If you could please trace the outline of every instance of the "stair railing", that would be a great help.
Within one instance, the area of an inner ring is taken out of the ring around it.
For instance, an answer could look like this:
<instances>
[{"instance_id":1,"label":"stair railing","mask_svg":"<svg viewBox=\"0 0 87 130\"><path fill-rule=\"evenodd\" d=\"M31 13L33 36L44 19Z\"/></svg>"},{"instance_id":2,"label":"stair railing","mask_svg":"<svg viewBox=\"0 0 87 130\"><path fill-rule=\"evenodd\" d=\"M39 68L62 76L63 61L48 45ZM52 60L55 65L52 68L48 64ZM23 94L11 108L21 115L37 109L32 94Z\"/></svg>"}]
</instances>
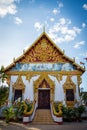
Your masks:
<instances>
[{"instance_id":1,"label":"stair railing","mask_svg":"<svg viewBox=\"0 0 87 130\"><path fill-rule=\"evenodd\" d=\"M31 112L30 110L29 122L31 122L34 118L37 106L37 102L34 101L32 107Z\"/></svg>"},{"instance_id":2,"label":"stair railing","mask_svg":"<svg viewBox=\"0 0 87 130\"><path fill-rule=\"evenodd\" d=\"M56 112L53 100L50 105L51 107L51 113L52 117L55 122L62 123L63 121L62 113L58 112Z\"/></svg>"}]
</instances>

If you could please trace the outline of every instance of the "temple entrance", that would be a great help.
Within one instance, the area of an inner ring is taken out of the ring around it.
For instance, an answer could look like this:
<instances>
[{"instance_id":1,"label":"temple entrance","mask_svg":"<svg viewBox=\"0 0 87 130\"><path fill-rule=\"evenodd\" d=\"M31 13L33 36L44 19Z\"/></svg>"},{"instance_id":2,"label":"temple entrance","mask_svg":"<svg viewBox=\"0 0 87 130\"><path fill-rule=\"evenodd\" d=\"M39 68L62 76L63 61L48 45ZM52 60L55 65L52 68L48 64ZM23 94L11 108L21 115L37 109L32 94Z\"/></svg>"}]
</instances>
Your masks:
<instances>
[{"instance_id":1,"label":"temple entrance","mask_svg":"<svg viewBox=\"0 0 87 130\"><path fill-rule=\"evenodd\" d=\"M38 108L41 109L49 109L50 107L50 90L38 90Z\"/></svg>"}]
</instances>

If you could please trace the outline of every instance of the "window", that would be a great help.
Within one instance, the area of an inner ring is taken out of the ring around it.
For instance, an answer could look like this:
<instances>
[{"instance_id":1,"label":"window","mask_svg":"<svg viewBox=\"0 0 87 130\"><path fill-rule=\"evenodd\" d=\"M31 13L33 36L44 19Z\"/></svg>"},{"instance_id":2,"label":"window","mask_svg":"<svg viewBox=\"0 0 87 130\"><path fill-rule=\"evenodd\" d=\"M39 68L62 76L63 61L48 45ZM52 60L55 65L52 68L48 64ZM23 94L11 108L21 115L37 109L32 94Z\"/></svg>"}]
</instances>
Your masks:
<instances>
[{"instance_id":1,"label":"window","mask_svg":"<svg viewBox=\"0 0 87 130\"><path fill-rule=\"evenodd\" d=\"M66 89L66 101L74 101L74 90L72 89Z\"/></svg>"},{"instance_id":2,"label":"window","mask_svg":"<svg viewBox=\"0 0 87 130\"><path fill-rule=\"evenodd\" d=\"M14 101L18 99L19 98L23 99L22 98L22 90L15 90Z\"/></svg>"}]
</instances>

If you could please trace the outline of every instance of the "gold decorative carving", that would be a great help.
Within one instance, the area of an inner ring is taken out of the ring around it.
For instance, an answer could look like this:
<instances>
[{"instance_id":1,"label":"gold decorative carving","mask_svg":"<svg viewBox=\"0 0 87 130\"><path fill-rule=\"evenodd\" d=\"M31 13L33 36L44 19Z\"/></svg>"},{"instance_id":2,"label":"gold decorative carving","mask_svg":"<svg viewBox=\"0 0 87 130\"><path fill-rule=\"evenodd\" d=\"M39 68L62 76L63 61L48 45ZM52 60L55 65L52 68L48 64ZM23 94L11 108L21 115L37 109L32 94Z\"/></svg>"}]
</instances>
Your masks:
<instances>
[{"instance_id":1,"label":"gold decorative carving","mask_svg":"<svg viewBox=\"0 0 87 130\"><path fill-rule=\"evenodd\" d=\"M67 106L70 107L74 107L75 101L66 101Z\"/></svg>"},{"instance_id":2,"label":"gold decorative carving","mask_svg":"<svg viewBox=\"0 0 87 130\"><path fill-rule=\"evenodd\" d=\"M46 84L44 82L42 88L46 88Z\"/></svg>"},{"instance_id":3,"label":"gold decorative carving","mask_svg":"<svg viewBox=\"0 0 87 130\"><path fill-rule=\"evenodd\" d=\"M60 74L50 74L55 77L56 77L56 78L58 81L59 83L62 79L62 75Z\"/></svg>"},{"instance_id":4,"label":"gold decorative carving","mask_svg":"<svg viewBox=\"0 0 87 130\"><path fill-rule=\"evenodd\" d=\"M26 77L26 74L28 78L28 75L40 75L44 73L44 71L9 71L5 73L9 76L10 75L21 75L19 76L25 75ZM46 74L55 75L61 74L59 75L61 75L60 78L62 78L62 75L67 75L65 76L70 75L79 75L77 76L82 75L82 72L80 71L75 70L73 71L45 71Z\"/></svg>"},{"instance_id":5,"label":"gold decorative carving","mask_svg":"<svg viewBox=\"0 0 87 130\"><path fill-rule=\"evenodd\" d=\"M64 90L65 93L66 91L66 89L74 89L74 92L76 92L76 86L72 80L71 81L71 76L67 76L66 82L65 82L63 86Z\"/></svg>"},{"instance_id":6,"label":"gold decorative carving","mask_svg":"<svg viewBox=\"0 0 87 130\"><path fill-rule=\"evenodd\" d=\"M26 55L25 58L20 59L19 63L20 61L22 63L37 62L69 62L69 60L63 57L62 53L60 53L60 51L53 45L55 44L53 44L49 41L45 38L47 37L44 38L44 37L41 39L33 46L31 48L25 55Z\"/></svg>"},{"instance_id":7,"label":"gold decorative carving","mask_svg":"<svg viewBox=\"0 0 87 130\"><path fill-rule=\"evenodd\" d=\"M74 96L75 94L76 90L76 86L72 80L71 81L71 76L70 75L68 76L67 77L66 81L63 86L64 90L65 95L66 94L66 90L69 89L73 89L74 91ZM66 99L66 103L68 107L70 107L74 106L75 101L75 97L74 97L74 101L67 101Z\"/></svg>"},{"instance_id":8,"label":"gold decorative carving","mask_svg":"<svg viewBox=\"0 0 87 130\"><path fill-rule=\"evenodd\" d=\"M24 90L25 89L25 85L24 84L21 76L18 76L17 80L16 81L12 86L13 86L13 89Z\"/></svg>"},{"instance_id":9,"label":"gold decorative carving","mask_svg":"<svg viewBox=\"0 0 87 130\"><path fill-rule=\"evenodd\" d=\"M10 87L11 77L12 76L8 76L7 79L7 83Z\"/></svg>"},{"instance_id":10,"label":"gold decorative carving","mask_svg":"<svg viewBox=\"0 0 87 130\"><path fill-rule=\"evenodd\" d=\"M33 73L28 74L26 76L26 80L29 80L30 82L30 80L33 76L37 76Z\"/></svg>"}]
</instances>

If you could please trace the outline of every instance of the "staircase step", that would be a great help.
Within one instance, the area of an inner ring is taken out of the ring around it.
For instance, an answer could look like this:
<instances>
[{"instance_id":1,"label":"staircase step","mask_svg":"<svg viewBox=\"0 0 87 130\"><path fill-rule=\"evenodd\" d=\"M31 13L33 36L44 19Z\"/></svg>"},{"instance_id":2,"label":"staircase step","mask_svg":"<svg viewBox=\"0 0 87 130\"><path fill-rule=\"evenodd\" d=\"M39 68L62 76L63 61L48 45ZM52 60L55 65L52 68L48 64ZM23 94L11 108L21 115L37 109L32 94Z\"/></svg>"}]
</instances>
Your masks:
<instances>
[{"instance_id":1,"label":"staircase step","mask_svg":"<svg viewBox=\"0 0 87 130\"><path fill-rule=\"evenodd\" d=\"M51 116L51 113L49 109L37 109L34 120L33 119L32 124L56 124L53 120Z\"/></svg>"}]
</instances>

